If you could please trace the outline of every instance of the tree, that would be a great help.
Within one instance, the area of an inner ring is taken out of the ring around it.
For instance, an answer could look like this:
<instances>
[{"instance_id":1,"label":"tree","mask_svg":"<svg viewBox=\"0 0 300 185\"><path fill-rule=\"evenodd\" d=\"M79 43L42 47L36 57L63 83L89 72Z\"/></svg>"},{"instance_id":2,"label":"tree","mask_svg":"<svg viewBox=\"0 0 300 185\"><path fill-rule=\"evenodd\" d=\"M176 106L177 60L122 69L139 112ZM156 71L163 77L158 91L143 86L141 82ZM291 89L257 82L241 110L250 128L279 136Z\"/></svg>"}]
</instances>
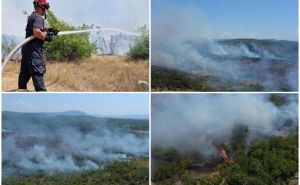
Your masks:
<instances>
[{"instance_id":1,"label":"tree","mask_svg":"<svg viewBox=\"0 0 300 185\"><path fill-rule=\"evenodd\" d=\"M288 178L293 176L298 169L298 147L297 143L298 143L297 139L290 137L285 138L279 137L272 137L269 141L265 142L258 142L252 147L250 149L248 156L251 160L248 166L248 171L252 173L254 172L259 176L265 173L269 174L273 181L273 182L278 181L286 181Z\"/></svg>"},{"instance_id":2,"label":"tree","mask_svg":"<svg viewBox=\"0 0 300 185\"><path fill-rule=\"evenodd\" d=\"M2 37L2 44L1 42L2 48L2 60L4 60L7 55L8 55L10 51L14 49L17 44L16 39L12 38L14 37L9 37L8 35L4 34L0 37ZM15 57L16 58L20 58L20 53L19 51Z\"/></svg>"},{"instance_id":3,"label":"tree","mask_svg":"<svg viewBox=\"0 0 300 185\"><path fill-rule=\"evenodd\" d=\"M89 38L89 33L83 33L81 34L70 35L62 36L58 36L54 37L52 42L45 44L46 58L49 60L62 61L64 60L71 61L91 56L91 54L96 52L96 46L90 43ZM56 17L52 11L48 10L47 19L48 26L57 29L61 31L80 30L93 28L93 26L89 26L85 24L81 26L77 27L72 26L65 22L60 20Z\"/></svg>"},{"instance_id":4,"label":"tree","mask_svg":"<svg viewBox=\"0 0 300 185\"><path fill-rule=\"evenodd\" d=\"M144 27L139 28L139 31L141 35L135 42L133 46L130 46L130 50L127 54L130 59L137 60L142 59L144 60L149 59L149 31L146 25L142 26Z\"/></svg>"},{"instance_id":5,"label":"tree","mask_svg":"<svg viewBox=\"0 0 300 185\"><path fill-rule=\"evenodd\" d=\"M248 126L246 125L238 124L233 128L230 142L231 144L231 148L233 152L239 152L239 150L244 150L246 147L246 140L248 136L249 130Z\"/></svg>"},{"instance_id":6,"label":"tree","mask_svg":"<svg viewBox=\"0 0 300 185\"><path fill-rule=\"evenodd\" d=\"M246 174L242 169L239 164L236 163L228 168L226 173L225 174L226 182L230 185L245 185L247 181L247 176Z\"/></svg>"}]
</instances>

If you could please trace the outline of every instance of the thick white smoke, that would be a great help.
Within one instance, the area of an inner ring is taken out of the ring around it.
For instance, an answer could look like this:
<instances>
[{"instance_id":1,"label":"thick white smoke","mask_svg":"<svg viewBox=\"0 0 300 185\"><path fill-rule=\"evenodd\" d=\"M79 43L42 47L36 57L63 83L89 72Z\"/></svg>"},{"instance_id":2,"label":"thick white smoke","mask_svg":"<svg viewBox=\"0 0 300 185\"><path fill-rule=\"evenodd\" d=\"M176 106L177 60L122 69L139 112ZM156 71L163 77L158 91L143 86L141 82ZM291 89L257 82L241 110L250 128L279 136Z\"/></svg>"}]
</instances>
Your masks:
<instances>
[{"instance_id":1,"label":"thick white smoke","mask_svg":"<svg viewBox=\"0 0 300 185\"><path fill-rule=\"evenodd\" d=\"M205 16L199 16L200 9L194 8L190 8L186 10L174 7L170 4L170 8L160 8L158 13L152 17L152 65L161 66L178 70L201 76L207 75L217 77L226 80L231 80L240 81L244 84L255 82L259 83L262 87L264 91L297 91L298 87L297 83L298 75L298 50L296 42L292 42L269 40L256 40L245 38L242 40L234 42L228 38L218 39L220 35L216 29L212 28L206 20ZM214 86L213 83L208 85Z\"/></svg>"},{"instance_id":2,"label":"thick white smoke","mask_svg":"<svg viewBox=\"0 0 300 185\"><path fill-rule=\"evenodd\" d=\"M148 156L148 134L135 133L128 129L117 126L111 126L105 122L92 124L83 122L80 124L68 123L67 118L64 123L61 119L56 124L42 122L38 123L31 123L27 121L20 123L21 119L12 123L4 123L5 130L3 140L3 151L2 155L4 175L8 175L16 172L21 173L29 173L41 170L47 173L57 172L68 173L76 171L95 169L102 167L109 162L119 160L126 160L135 157L139 157ZM43 118L46 120L49 118Z\"/></svg>"},{"instance_id":3,"label":"thick white smoke","mask_svg":"<svg viewBox=\"0 0 300 185\"><path fill-rule=\"evenodd\" d=\"M184 154L190 151L200 153L205 156L216 154L217 150L213 144L216 139L225 142L229 140L233 128L238 124L247 125L249 129L249 139L254 139L258 135L263 135L267 136L279 134L282 127L287 120L292 120L292 125L289 125L289 129L296 128L298 117L298 108L297 97L293 95L287 98L287 102L285 105L278 107L269 101L269 95L247 94L228 94L224 95L216 94L185 94L181 95L175 94L154 94L152 98L152 146L169 147L174 147Z\"/></svg>"}]
</instances>

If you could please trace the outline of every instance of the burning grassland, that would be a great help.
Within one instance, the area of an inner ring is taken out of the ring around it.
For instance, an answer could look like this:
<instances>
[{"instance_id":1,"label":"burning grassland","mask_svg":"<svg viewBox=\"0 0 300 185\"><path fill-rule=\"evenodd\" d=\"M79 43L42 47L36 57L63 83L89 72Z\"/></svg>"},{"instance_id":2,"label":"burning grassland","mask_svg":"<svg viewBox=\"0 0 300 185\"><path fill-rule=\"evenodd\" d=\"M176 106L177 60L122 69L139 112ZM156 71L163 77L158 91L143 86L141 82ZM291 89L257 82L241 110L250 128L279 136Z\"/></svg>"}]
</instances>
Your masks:
<instances>
[{"instance_id":1,"label":"burning grassland","mask_svg":"<svg viewBox=\"0 0 300 185\"><path fill-rule=\"evenodd\" d=\"M207 15L202 15L204 6L200 8L196 6L180 8L172 3L167 3L169 6L160 6L153 19L152 30L152 42L151 65L167 68L164 72L169 74L165 75L157 72L152 73L152 87L154 90L209 91L289 91L297 92L298 88L298 39L287 40L277 37L270 39L270 35L259 36L261 37L245 35L222 35L216 27L210 25L211 20L207 20ZM182 82L189 85L180 86L174 82L178 81L178 75L174 77L171 75L169 70L174 70L182 75L180 79ZM196 78L201 82L195 83L191 82L192 77ZM214 80L205 81L207 77ZM171 79L161 79L161 77L166 77ZM226 84L220 83L225 80ZM263 30L258 30L254 32L259 32Z\"/></svg>"},{"instance_id":2,"label":"burning grassland","mask_svg":"<svg viewBox=\"0 0 300 185\"><path fill-rule=\"evenodd\" d=\"M148 157L148 134L135 133L138 132L147 132L148 128L148 120L112 119L101 118L90 116L75 116L43 114L33 113L29 114L23 113L3 112L3 144L2 165L3 169L2 173L4 181L9 184L15 178L24 180L30 182L34 179L35 174L40 173L45 178L35 178L35 180L39 180L43 179L50 182L56 177L63 181L64 176L74 175L79 177L81 173L88 175L94 171L96 176L100 174L104 175L110 167L106 165L115 163L129 173L130 169L144 160L146 161ZM112 173L111 179L118 179L117 174ZM145 170L144 164L141 170ZM147 179L148 176L142 177ZM133 175L136 173L132 171Z\"/></svg>"},{"instance_id":3,"label":"burning grassland","mask_svg":"<svg viewBox=\"0 0 300 185\"><path fill-rule=\"evenodd\" d=\"M182 46L168 48L162 51L154 49L153 54L153 64L156 71L152 72L153 84L152 89L174 90L179 89L179 90L206 91L296 91L298 88L298 55L298 42L245 39L237 39L235 40L211 41L182 41L182 43L175 43ZM177 74L174 78L170 73L176 74L181 73L181 82L189 85L179 87L174 83L178 78ZM197 79L198 83L193 83L189 80L193 78ZM165 48L171 47L166 44Z\"/></svg>"}]
</instances>

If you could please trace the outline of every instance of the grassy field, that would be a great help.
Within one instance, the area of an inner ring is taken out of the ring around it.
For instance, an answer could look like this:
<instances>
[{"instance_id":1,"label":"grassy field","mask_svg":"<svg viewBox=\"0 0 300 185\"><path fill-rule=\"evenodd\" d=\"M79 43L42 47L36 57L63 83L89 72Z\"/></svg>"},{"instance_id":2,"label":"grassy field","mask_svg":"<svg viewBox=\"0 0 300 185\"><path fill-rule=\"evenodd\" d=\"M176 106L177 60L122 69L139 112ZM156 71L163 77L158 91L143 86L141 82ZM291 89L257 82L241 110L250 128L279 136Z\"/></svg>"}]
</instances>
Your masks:
<instances>
[{"instance_id":1,"label":"grassy field","mask_svg":"<svg viewBox=\"0 0 300 185\"><path fill-rule=\"evenodd\" d=\"M148 91L149 69L149 61L129 61L125 56L94 56L92 58L76 62L47 62L47 72L45 76L46 87L48 91ZM13 91L17 88L18 76L20 64L16 62L12 62L7 65L4 73L2 77L2 91ZM34 90L31 80L28 84L28 89L33 92Z\"/></svg>"}]
</instances>

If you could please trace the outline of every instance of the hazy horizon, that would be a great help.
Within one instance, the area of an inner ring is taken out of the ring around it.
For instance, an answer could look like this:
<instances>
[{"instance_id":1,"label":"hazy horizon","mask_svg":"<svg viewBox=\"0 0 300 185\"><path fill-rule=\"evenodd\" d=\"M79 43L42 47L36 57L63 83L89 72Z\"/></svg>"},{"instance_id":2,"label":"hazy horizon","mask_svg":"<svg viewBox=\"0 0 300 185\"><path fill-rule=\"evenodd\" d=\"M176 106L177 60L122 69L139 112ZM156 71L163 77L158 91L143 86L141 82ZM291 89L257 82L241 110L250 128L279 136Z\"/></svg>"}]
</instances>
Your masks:
<instances>
[{"instance_id":1,"label":"hazy horizon","mask_svg":"<svg viewBox=\"0 0 300 185\"><path fill-rule=\"evenodd\" d=\"M4 94L2 97L2 110L4 111L36 113L46 112L47 113L56 112L79 111L89 114L100 114L106 116L115 116L142 115L149 115L149 95L140 93L127 94L67 94L62 93L58 94Z\"/></svg>"}]
</instances>

